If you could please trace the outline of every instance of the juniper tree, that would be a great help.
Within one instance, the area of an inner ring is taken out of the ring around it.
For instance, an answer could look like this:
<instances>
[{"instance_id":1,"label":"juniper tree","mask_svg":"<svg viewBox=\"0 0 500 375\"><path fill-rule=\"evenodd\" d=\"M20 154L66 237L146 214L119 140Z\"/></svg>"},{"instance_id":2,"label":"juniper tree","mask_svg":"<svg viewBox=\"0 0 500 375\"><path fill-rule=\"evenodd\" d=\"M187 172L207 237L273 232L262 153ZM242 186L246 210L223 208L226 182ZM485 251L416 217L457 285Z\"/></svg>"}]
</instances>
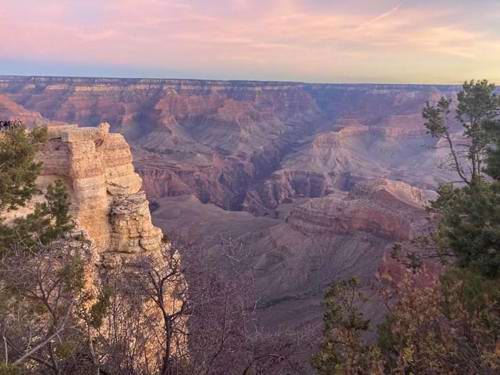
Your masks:
<instances>
[{"instance_id":1,"label":"juniper tree","mask_svg":"<svg viewBox=\"0 0 500 375\"><path fill-rule=\"evenodd\" d=\"M38 190L35 182L41 170L41 163L35 160L35 156L47 137L46 129L42 128L38 128L28 132L20 122L0 121L2 131L0 133L0 211L9 210L14 209L25 204Z\"/></svg>"},{"instance_id":2,"label":"juniper tree","mask_svg":"<svg viewBox=\"0 0 500 375\"><path fill-rule=\"evenodd\" d=\"M41 192L37 186L36 181L43 165L35 159L47 138L46 129L38 128L28 130L19 122L2 121L0 125L0 337L4 346L0 356L0 373L13 374L26 372L63 374L63 368L75 360L74 355L80 352L83 337L81 328L85 321L76 319L76 309L84 309L90 302L83 288L84 279L82 258L83 250L69 247L64 239L73 227L69 213L70 200L63 183L58 181L48 187L43 202L35 204L31 213L8 222L4 219L6 213L26 206L33 197ZM82 249L86 246L85 242L72 240L72 244L78 243Z\"/></svg>"},{"instance_id":3,"label":"juniper tree","mask_svg":"<svg viewBox=\"0 0 500 375\"><path fill-rule=\"evenodd\" d=\"M24 217L20 217L7 224L1 217L8 212L25 206L34 195L42 193L36 185L36 180L41 171L42 164L36 160L36 154L47 139L47 133L45 128L37 128L28 130L19 122L3 122L1 124L0 141L0 256L13 247L29 249L39 244L47 244L61 236L72 228L71 219L69 212L70 203L69 196L63 183L59 180L49 186L44 194L44 202L38 203L34 206L33 212Z\"/></svg>"},{"instance_id":4,"label":"juniper tree","mask_svg":"<svg viewBox=\"0 0 500 375\"><path fill-rule=\"evenodd\" d=\"M453 161L453 165L463 185L450 183L442 185L438 191L439 197L431 206L441 215L437 236L441 249L452 249L458 260L458 265L465 267L472 267L488 277L497 277L500 264L500 180L500 150L500 99L495 92L495 85L484 80L466 82L457 96L456 119L463 129L464 144L453 140L449 123L449 117L451 113L451 99L443 98L434 106L427 103L423 111L426 129L434 138L446 139Z\"/></svg>"}]
</instances>

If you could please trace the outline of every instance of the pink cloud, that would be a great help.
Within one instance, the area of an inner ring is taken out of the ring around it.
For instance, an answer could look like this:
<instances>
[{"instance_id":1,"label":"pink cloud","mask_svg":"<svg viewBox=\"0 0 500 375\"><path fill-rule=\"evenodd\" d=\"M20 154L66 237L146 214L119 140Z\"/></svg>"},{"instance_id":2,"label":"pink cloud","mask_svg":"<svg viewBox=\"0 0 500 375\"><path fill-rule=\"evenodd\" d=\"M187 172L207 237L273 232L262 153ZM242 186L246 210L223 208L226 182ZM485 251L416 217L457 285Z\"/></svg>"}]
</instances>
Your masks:
<instances>
[{"instance_id":1,"label":"pink cloud","mask_svg":"<svg viewBox=\"0 0 500 375\"><path fill-rule=\"evenodd\" d=\"M314 11L304 5L304 0L225 0L208 2L199 0L81 0L45 0L42 7L36 0L20 0L20 3L11 3L0 9L0 33L4 36L0 48L0 58L19 58L83 64L123 64L140 67L182 69L188 72L211 72L246 78L309 80L331 80L429 81L435 76L444 81L459 81L471 73L489 76L500 63L500 36L489 31L472 27L445 8L410 7L410 1L392 2L369 13L352 8L347 12L330 6L325 12ZM436 67L443 70L442 74L435 74Z\"/></svg>"}]
</instances>

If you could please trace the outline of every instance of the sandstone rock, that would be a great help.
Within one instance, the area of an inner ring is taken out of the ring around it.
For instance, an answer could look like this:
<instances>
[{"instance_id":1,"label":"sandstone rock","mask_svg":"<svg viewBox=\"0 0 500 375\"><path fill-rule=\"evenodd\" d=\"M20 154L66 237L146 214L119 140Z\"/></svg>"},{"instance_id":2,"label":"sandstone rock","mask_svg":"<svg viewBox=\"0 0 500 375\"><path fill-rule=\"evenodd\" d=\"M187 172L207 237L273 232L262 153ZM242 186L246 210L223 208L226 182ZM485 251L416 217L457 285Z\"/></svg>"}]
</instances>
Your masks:
<instances>
[{"instance_id":1,"label":"sandstone rock","mask_svg":"<svg viewBox=\"0 0 500 375\"><path fill-rule=\"evenodd\" d=\"M423 210L425 201L423 198L424 192L401 182L381 180L367 182L354 189L352 193L337 192L322 198L312 199L294 209L287 218L287 222L298 231L308 234L322 233L341 234L349 234L359 231L368 232L380 237L398 241L412 239L428 222L425 211Z\"/></svg>"},{"instance_id":2,"label":"sandstone rock","mask_svg":"<svg viewBox=\"0 0 500 375\"><path fill-rule=\"evenodd\" d=\"M75 125L48 126L49 141L37 157L43 164L41 175L37 182L42 188L57 179L63 180L67 186L71 201L71 212L76 224L76 233L80 232L88 242L84 242L85 287L90 296L97 297L96 291L99 286L116 276L124 274L138 276L137 272L146 272L139 266L150 260L163 271L166 266L163 257L163 251L170 248L171 244L164 240L162 231L152 224L148 201L145 194L141 189L143 182L132 166L132 157L129 146L122 135L110 133L110 124L104 123L95 128L79 127ZM141 327L143 336L162 337L162 317L153 301L149 300L140 306L142 316L137 318L148 320L148 324ZM175 295L177 288L184 286L183 276L179 275L174 282L166 286L164 297L171 312L179 311L182 302ZM158 353L161 348L161 341L150 340L147 344L144 361L152 365L158 358ZM69 236L65 246L72 251L80 251L81 243ZM186 347L185 337L178 337L179 346ZM101 329L100 334L107 335L106 321ZM174 344L174 350L181 349Z\"/></svg>"},{"instance_id":3,"label":"sandstone rock","mask_svg":"<svg viewBox=\"0 0 500 375\"><path fill-rule=\"evenodd\" d=\"M66 181L72 201L72 213L101 251L112 251L111 237L114 229L108 218L115 199L122 199L123 196L136 194L140 191L142 183L140 178L134 171L130 149L123 136L116 134L109 134L109 124L102 124L97 128L80 128L76 126L48 126L49 141L38 157L43 163L43 169L41 175L41 181L59 178ZM148 215L140 216L152 226L151 221ZM144 204L148 206L144 196Z\"/></svg>"},{"instance_id":4,"label":"sandstone rock","mask_svg":"<svg viewBox=\"0 0 500 375\"><path fill-rule=\"evenodd\" d=\"M151 222L151 218L149 208L149 204L144 193L139 191L139 193L128 195L116 196L112 203L110 215L110 221L112 230L111 237L111 243L109 248L111 252L127 253L158 252L161 250L162 238L163 235L160 229L153 226Z\"/></svg>"},{"instance_id":5,"label":"sandstone rock","mask_svg":"<svg viewBox=\"0 0 500 375\"><path fill-rule=\"evenodd\" d=\"M426 207L430 201L436 198L437 194L433 191L420 189L401 181L395 181L387 179L374 179L372 180L367 180L356 183L350 193L352 197L359 197L372 198L375 200L390 202L391 201L416 207L421 209Z\"/></svg>"}]
</instances>

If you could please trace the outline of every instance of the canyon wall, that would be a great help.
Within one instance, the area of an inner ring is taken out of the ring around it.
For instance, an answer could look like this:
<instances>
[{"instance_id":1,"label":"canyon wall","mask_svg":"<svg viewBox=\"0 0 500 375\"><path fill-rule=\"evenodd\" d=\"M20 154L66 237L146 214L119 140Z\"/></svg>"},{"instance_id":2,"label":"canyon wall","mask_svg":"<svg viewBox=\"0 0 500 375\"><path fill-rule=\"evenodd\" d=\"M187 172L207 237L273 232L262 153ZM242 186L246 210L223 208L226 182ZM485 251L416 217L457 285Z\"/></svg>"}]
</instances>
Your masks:
<instances>
[{"instance_id":1,"label":"canyon wall","mask_svg":"<svg viewBox=\"0 0 500 375\"><path fill-rule=\"evenodd\" d=\"M424 209L439 183L453 179L446 149L426 134L421 116L426 101L435 102L442 95L455 96L457 86L313 84L274 82L72 78L56 77L0 77L0 118L20 118L30 125L55 122L76 123L91 127L109 121L112 130L122 135L108 133L105 127L84 130L86 140L71 158L80 171L72 171L70 164L62 168L79 206L79 220L89 227L104 249L102 258L112 265L137 252L153 251L159 234L151 225L144 197L137 189L139 182L132 169L129 149L124 146L124 137L131 146L135 168L142 178L144 191L157 209L152 214L154 222L168 232L180 234L200 249L202 257L218 255L221 238L228 237L243 244L248 251L246 266L255 270L260 324L273 329L282 325L300 326L320 320L323 291L332 281L356 275L368 284L374 281L379 267L396 241L410 241L432 226L432 218ZM74 146L62 136L59 140L53 139L48 155L67 154Z\"/></svg>"},{"instance_id":2,"label":"canyon wall","mask_svg":"<svg viewBox=\"0 0 500 375\"><path fill-rule=\"evenodd\" d=\"M109 124L104 123L95 128L82 128L75 125L55 126L48 126L49 140L37 157L44 164L38 183L42 186L57 179L65 181L72 201L71 212L79 227L85 230L99 251L103 263L123 261L128 255L149 252L159 252L162 245L162 231L152 225L148 202L142 188L142 180L134 170L130 148L122 135L109 133Z\"/></svg>"},{"instance_id":3,"label":"canyon wall","mask_svg":"<svg viewBox=\"0 0 500 375\"><path fill-rule=\"evenodd\" d=\"M424 102L436 100L442 94L453 95L457 88L450 86L403 85L320 85L300 83L133 79L111 79L36 77L0 77L0 115L11 118L14 112L31 123L49 120L93 126L104 121L109 122L113 130L122 133L133 146L136 168L143 178L145 192L152 198L193 194L203 202L215 204L225 209L250 211L258 214L268 213L285 199L295 195L324 196L334 187L342 188L354 178L381 177L406 181L426 189L436 187L444 173L437 168L445 156L427 138L423 129L420 113Z\"/></svg>"}]
</instances>

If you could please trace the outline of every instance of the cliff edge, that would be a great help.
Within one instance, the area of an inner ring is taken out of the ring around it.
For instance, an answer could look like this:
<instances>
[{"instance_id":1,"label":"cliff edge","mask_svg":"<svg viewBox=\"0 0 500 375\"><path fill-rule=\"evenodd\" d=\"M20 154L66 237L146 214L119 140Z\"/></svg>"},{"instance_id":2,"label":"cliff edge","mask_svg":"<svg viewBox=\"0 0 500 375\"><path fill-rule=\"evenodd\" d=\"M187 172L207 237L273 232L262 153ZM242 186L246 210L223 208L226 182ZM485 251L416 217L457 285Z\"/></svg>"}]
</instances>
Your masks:
<instances>
[{"instance_id":1,"label":"cliff edge","mask_svg":"<svg viewBox=\"0 0 500 375\"><path fill-rule=\"evenodd\" d=\"M152 224L148 202L142 188L142 180L134 170L130 148L122 135L109 132L110 124L104 123L95 128L80 127L76 125L48 126L49 140L39 155L39 160L44 163L39 183L42 187L57 179L65 182L72 201L72 214L78 226L86 232L96 247L102 265L115 267L127 261L131 256L145 252L159 252L162 245L163 232Z\"/></svg>"}]
</instances>

